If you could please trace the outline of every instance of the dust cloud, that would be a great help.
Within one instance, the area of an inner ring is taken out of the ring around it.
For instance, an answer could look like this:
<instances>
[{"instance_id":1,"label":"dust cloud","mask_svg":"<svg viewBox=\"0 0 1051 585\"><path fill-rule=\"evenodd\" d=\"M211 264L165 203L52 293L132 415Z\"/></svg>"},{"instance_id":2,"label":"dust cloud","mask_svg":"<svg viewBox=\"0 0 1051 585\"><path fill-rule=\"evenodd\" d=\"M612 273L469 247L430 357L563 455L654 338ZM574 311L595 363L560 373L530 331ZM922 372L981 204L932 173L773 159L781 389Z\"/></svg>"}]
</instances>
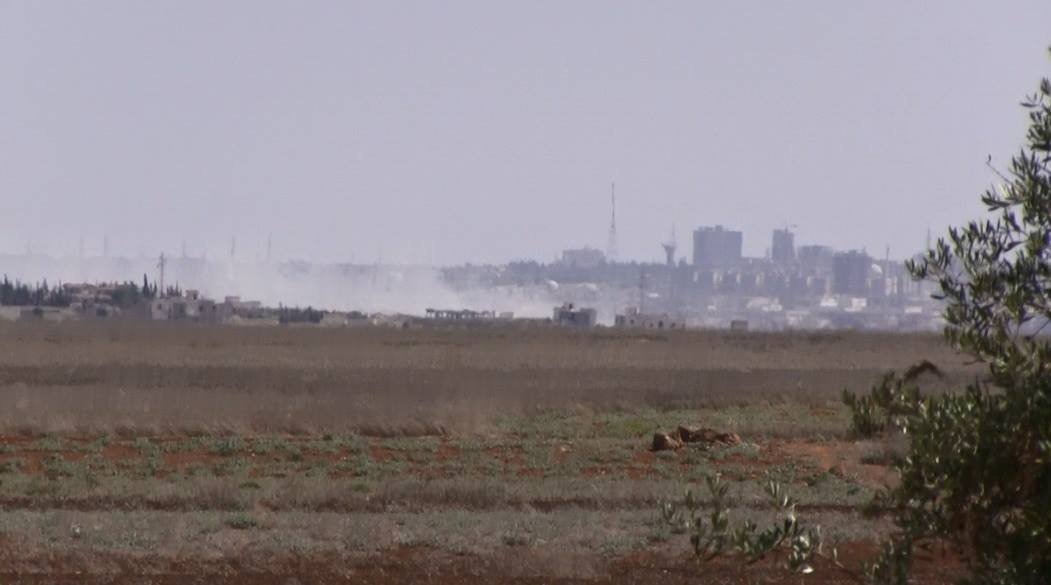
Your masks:
<instances>
[{"instance_id":1,"label":"dust cloud","mask_svg":"<svg viewBox=\"0 0 1051 585\"><path fill-rule=\"evenodd\" d=\"M165 260L164 285L199 290L204 296L220 300L228 296L237 296L244 300L260 301L266 306L309 306L328 310L421 315L428 308L489 310L514 313L518 317L544 317L550 315L551 307L559 301L554 292L543 287L533 289L510 287L481 290L456 291L442 280L440 268L421 265L315 264L303 261L266 262L216 261L191 257L176 257ZM50 287L61 283L143 281L143 276L156 285L160 278L159 258L59 258L41 255L0 255L0 261L9 279L32 284L46 281Z\"/></svg>"}]
</instances>

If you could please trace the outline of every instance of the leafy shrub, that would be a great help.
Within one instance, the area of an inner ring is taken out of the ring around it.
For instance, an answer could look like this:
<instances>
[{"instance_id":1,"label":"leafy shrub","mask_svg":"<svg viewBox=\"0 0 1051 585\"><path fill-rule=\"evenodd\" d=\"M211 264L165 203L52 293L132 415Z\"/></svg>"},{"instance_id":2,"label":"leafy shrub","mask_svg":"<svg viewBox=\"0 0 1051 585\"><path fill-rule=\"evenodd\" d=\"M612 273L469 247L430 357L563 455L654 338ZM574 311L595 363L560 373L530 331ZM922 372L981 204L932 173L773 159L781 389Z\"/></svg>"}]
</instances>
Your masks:
<instances>
[{"instance_id":1,"label":"leafy shrub","mask_svg":"<svg viewBox=\"0 0 1051 585\"><path fill-rule=\"evenodd\" d=\"M868 438L882 434L890 428L905 430L909 416L915 415L921 402L921 392L916 382L919 377L928 372L941 376L940 370L929 361L923 361L909 368L904 374L899 376L894 372L888 372L871 390L869 395L859 397L844 389L842 400L851 411L851 432L857 438Z\"/></svg>"},{"instance_id":2,"label":"leafy shrub","mask_svg":"<svg viewBox=\"0 0 1051 585\"><path fill-rule=\"evenodd\" d=\"M989 381L973 383L965 392L922 398L910 395L900 422L910 438L909 452L899 465L901 483L881 496L882 503L893 512L897 529L867 573L881 583L907 584L915 549L937 540L951 544L968 563L968 584L1046 584L1051 571L1051 346L1043 330L1051 321L1051 81L1043 80L1036 94L1023 103L1031 119L1025 148L1013 158L1002 185L987 191L981 199L992 217L950 230L922 260L908 264L915 276L937 282L940 290L937 296L945 300L946 336L950 343L988 365ZM888 421L882 408L896 404L896 394L880 391L868 402L856 400L858 417L866 431Z\"/></svg>"},{"instance_id":3,"label":"leafy shrub","mask_svg":"<svg viewBox=\"0 0 1051 585\"><path fill-rule=\"evenodd\" d=\"M718 475L710 475L705 479L710 498L707 511L704 503L688 491L682 503L663 503L661 507L662 518L677 532L688 533L695 557L703 562L728 553L740 554L749 562L755 562L777 552L786 552L785 567L805 574L812 572L811 560L814 555L821 554L822 543L820 529L805 528L799 522L795 512L796 502L786 494L779 483L770 481L765 490L783 516L782 522L760 530L754 522L748 521L736 526L730 523L727 499L727 488Z\"/></svg>"},{"instance_id":4,"label":"leafy shrub","mask_svg":"<svg viewBox=\"0 0 1051 585\"><path fill-rule=\"evenodd\" d=\"M842 395L851 410L855 436L870 437L896 428L909 437L908 454L899 460L900 485L880 494L874 504L892 512L897 530L882 546L876 560L866 567L867 576L878 583L908 584L915 550L939 541L953 546L968 567L967 585L1034 585L1047 583L1051 570L1051 339L1043 332L1051 322L1051 81L1044 78L1037 93L1023 102L1031 120L1024 149L1012 159L1007 175L996 171L1004 183L987 191L981 199L992 217L953 229L919 260L907 263L914 277L935 281L941 290L935 297L945 300L946 338L956 348L989 365L988 381L977 381L962 392L923 397L914 381L921 373L932 370L930 363L920 363L901 376L890 372L866 396ZM753 561L783 546L789 548L788 567L806 572L811 555L820 552L820 533L799 527L790 500L772 483L770 491L786 514L784 524L759 532L754 525L731 528L725 502L726 488L710 478L711 509L706 520L700 504L688 493L684 511L667 504L662 510L664 519L689 531L695 554L703 560L733 549Z\"/></svg>"}]
</instances>

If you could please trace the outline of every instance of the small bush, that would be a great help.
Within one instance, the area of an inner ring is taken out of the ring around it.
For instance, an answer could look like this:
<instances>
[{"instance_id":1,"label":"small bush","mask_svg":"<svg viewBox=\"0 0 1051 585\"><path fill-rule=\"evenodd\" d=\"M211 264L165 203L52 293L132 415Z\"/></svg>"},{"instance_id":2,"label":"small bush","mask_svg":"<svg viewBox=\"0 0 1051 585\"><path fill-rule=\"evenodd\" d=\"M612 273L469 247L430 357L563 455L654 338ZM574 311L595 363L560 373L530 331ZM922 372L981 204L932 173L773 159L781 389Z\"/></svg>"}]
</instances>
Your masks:
<instances>
[{"instance_id":1,"label":"small bush","mask_svg":"<svg viewBox=\"0 0 1051 585\"><path fill-rule=\"evenodd\" d=\"M225 522L226 526L238 530L243 530L255 528L258 526L258 521L252 516L246 513L239 513L227 518Z\"/></svg>"},{"instance_id":2,"label":"small bush","mask_svg":"<svg viewBox=\"0 0 1051 585\"><path fill-rule=\"evenodd\" d=\"M507 546L525 546L529 544L531 539L529 533L517 522L512 525L510 529L501 535L501 542Z\"/></svg>"},{"instance_id":3,"label":"small bush","mask_svg":"<svg viewBox=\"0 0 1051 585\"><path fill-rule=\"evenodd\" d=\"M234 455L244 449L244 441L239 437L228 437L230 438L220 439L214 442L210 449L210 453L226 457Z\"/></svg>"},{"instance_id":4,"label":"small bush","mask_svg":"<svg viewBox=\"0 0 1051 585\"><path fill-rule=\"evenodd\" d=\"M1030 121L1026 147L1013 158L1006 175L997 171L1003 183L987 191L981 198L990 216L949 231L921 261L907 264L915 277L935 281L940 290L936 297L945 300L946 338L955 348L988 365L989 380L972 384L962 393L923 398L902 391L905 379L875 388L869 402L854 400L864 430L890 422L909 433L909 453L900 462L901 484L881 496L885 509L892 510L897 528L867 572L879 582L907 585L915 550L939 541L951 545L967 563L970 585L1033 585L1047 583L1051 570L1051 344L1044 331L1051 320L1051 80L1044 78L1037 93L1024 102ZM900 405L905 411L890 413Z\"/></svg>"},{"instance_id":5,"label":"small bush","mask_svg":"<svg viewBox=\"0 0 1051 585\"><path fill-rule=\"evenodd\" d=\"M851 433L856 438L869 438L882 434L890 428L903 430L909 417L916 414L921 400L921 392L916 382L919 377L928 372L940 377L942 373L935 365L928 361L923 361L909 368L901 377L892 371L884 375L880 382L873 386L868 395L858 396L846 390L843 391L842 400L851 412Z\"/></svg>"},{"instance_id":6,"label":"small bush","mask_svg":"<svg viewBox=\"0 0 1051 585\"><path fill-rule=\"evenodd\" d=\"M44 475L50 480L73 477L77 467L72 463L64 460L61 456L53 455L43 462L44 471Z\"/></svg>"},{"instance_id":7,"label":"small bush","mask_svg":"<svg viewBox=\"0 0 1051 585\"><path fill-rule=\"evenodd\" d=\"M787 551L785 568L805 574L813 571L811 563L813 556L822 554L822 542L820 528L806 528L799 522L795 512L796 502L786 494L779 483L770 481L765 489L776 507L783 515L783 522L760 530L755 523L748 521L736 526L730 523L727 499L727 486L722 483L718 475L710 476L705 480L710 499L707 513L704 503L688 491L682 504L664 503L661 507L662 518L675 532L688 534L695 558L703 562L728 553L736 553L746 558L748 562L756 562L776 551ZM837 554L833 551L833 561Z\"/></svg>"}]
</instances>

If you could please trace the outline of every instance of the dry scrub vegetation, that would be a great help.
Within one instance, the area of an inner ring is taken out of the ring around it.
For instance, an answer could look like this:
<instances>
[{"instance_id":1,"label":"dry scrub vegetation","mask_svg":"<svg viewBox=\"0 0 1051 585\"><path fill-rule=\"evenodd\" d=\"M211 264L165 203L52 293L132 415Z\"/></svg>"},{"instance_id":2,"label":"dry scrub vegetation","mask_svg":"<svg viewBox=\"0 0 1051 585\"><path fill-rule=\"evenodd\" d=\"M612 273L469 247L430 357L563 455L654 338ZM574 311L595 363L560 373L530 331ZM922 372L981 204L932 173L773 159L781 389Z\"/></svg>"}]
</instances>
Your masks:
<instances>
[{"instance_id":1,"label":"dry scrub vegetation","mask_svg":"<svg viewBox=\"0 0 1051 585\"><path fill-rule=\"evenodd\" d=\"M902 369L921 354L950 372L946 386L970 379L974 373L935 336L843 333L735 334L724 332L683 332L658 335L606 331L582 332L532 328L485 330L427 330L193 327L131 323L0 324L0 430L19 433L84 432L162 433L177 432L351 432L383 435L486 430L495 416L577 408L595 411L739 406L764 401L820 405L837 398L844 387L865 388L886 369Z\"/></svg>"},{"instance_id":2,"label":"dry scrub vegetation","mask_svg":"<svg viewBox=\"0 0 1051 585\"><path fill-rule=\"evenodd\" d=\"M762 488L769 479L781 482L848 557L891 529L886 517L861 514L875 490L895 479L886 466L894 447L848 439L849 414L838 400L843 387L866 388L887 369L902 369L921 355L942 365L950 385L976 373L932 335L681 332L660 335L548 329L430 330L187 327L151 324L0 324L0 578L5 582L181 582L188 574L218 582L366 582L604 581L665 582L669 575L693 575L685 544L658 516L659 502L682 497L683 488L717 472L727 484L737 517L763 522L775 517ZM653 431L694 423L740 434L742 444L653 453L648 448ZM769 566L715 565L708 569L730 581L749 579L776 582L790 577ZM850 582L832 569L821 573L822 583Z\"/></svg>"}]
</instances>

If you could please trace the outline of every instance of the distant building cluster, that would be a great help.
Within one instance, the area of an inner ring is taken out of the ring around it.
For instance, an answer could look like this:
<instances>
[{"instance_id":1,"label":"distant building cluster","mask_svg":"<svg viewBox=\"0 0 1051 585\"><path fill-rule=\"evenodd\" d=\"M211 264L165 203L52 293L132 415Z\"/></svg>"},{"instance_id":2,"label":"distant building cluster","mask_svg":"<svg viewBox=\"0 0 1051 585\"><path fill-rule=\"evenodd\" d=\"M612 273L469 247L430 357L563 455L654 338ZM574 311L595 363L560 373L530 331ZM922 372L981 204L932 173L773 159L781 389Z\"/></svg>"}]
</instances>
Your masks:
<instances>
[{"instance_id":1,"label":"distant building cluster","mask_svg":"<svg viewBox=\"0 0 1051 585\"><path fill-rule=\"evenodd\" d=\"M737 330L828 329L932 330L941 327L941 304L931 299L932 284L914 281L901 261L875 257L864 250L835 250L825 245L799 244L790 225L773 230L763 257L744 256L744 232L720 225L693 228L687 255L679 258L675 232L661 244L661 262L617 261L615 213L611 213L610 240L605 251L589 246L566 249L551 262L519 261L501 265L466 265L446 267L338 264L316 265L299 260L248 266L233 261L218 263L191 257L168 258L162 255L156 265L157 284L120 282L30 286L4 277L0 282L0 319L131 319L208 324L267 324L336 326L433 327L482 327L526 319L535 324L583 328L605 325L619 328L666 331L701 327ZM336 311L327 308L272 306L231 295L215 301L198 290L228 286L240 292L238 273L243 270L283 296L314 298L315 302L378 307L382 312ZM101 262L108 274L141 271L147 259L80 259L79 271ZM0 256L0 266L62 266L50 258ZM166 276L195 284L194 288L163 287ZM414 308L420 302L449 304L450 308Z\"/></svg>"},{"instance_id":2,"label":"distant building cluster","mask_svg":"<svg viewBox=\"0 0 1051 585\"><path fill-rule=\"evenodd\" d=\"M445 271L446 280L456 289L533 290L535 295L597 308L596 321L627 328L660 329L707 327L765 330L847 328L855 329L928 330L941 327L941 306L930 298L931 284L914 281L902 262L873 257L864 250L838 251L824 245L798 245L790 226L773 230L767 255L756 259L743 254L744 233L717 224L692 230L692 258L675 258L675 239L661 243L666 261L660 263L612 262L599 250L589 247L564 250L558 261L549 264L527 261L496 267L459 267ZM560 316L565 308L555 309L555 321L566 322Z\"/></svg>"},{"instance_id":3,"label":"distant building cluster","mask_svg":"<svg viewBox=\"0 0 1051 585\"><path fill-rule=\"evenodd\" d=\"M230 296L219 302L204 297L196 290L182 291L174 288L162 293L153 291L147 283L140 287L134 283L67 283L60 286L65 303L53 303L46 306L38 304L0 307L0 316L10 319L42 319L58 321L70 319L121 319L192 322L210 324L224 324L247 319L264 319L269 316L258 301L243 301L238 297Z\"/></svg>"}]
</instances>

